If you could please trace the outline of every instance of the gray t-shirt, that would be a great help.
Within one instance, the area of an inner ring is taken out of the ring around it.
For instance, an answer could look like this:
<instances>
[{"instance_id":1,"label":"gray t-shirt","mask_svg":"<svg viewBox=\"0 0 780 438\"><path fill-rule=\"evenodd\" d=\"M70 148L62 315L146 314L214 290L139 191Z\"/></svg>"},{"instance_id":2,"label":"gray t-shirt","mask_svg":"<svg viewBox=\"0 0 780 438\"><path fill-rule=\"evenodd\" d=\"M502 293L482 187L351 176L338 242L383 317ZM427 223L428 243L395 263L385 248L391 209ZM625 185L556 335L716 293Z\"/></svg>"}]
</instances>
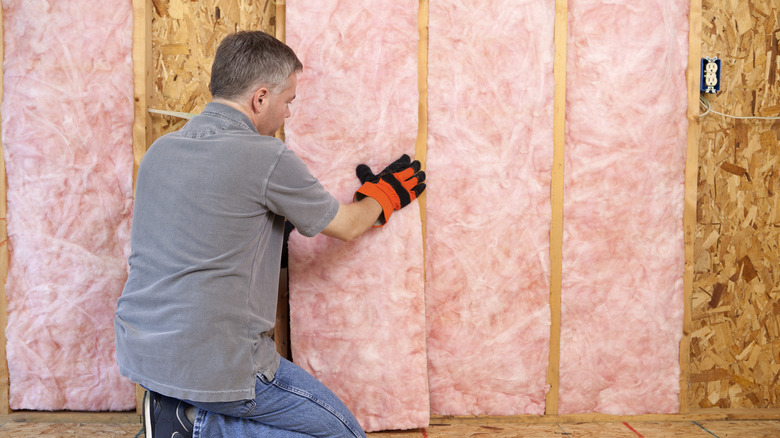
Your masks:
<instances>
[{"instance_id":1,"label":"gray t-shirt","mask_svg":"<svg viewBox=\"0 0 780 438\"><path fill-rule=\"evenodd\" d=\"M278 139L259 135L247 116L229 106L211 102L179 131L159 138L146 153L138 171L129 262L129 273L115 316L117 358L121 374L151 390L176 398L212 402L254 398L256 373L272 378L280 362L273 340L263 334L274 327L285 217L292 222L300 233L308 237L320 233L335 216L340 205L310 173L303 162Z\"/></svg>"}]
</instances>

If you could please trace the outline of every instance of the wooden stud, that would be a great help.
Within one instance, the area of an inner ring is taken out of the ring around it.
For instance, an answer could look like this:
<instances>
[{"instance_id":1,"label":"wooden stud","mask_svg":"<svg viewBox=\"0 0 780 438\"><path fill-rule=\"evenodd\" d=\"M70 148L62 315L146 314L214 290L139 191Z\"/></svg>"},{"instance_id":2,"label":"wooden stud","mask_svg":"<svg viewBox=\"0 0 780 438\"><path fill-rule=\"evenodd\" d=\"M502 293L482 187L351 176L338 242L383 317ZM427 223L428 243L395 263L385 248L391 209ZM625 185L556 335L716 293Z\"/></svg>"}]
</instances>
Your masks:
<instances>
[{"instance_id":1,"label":"wooden stud","mask_svg":"<svg viewBox=\"0 0 780 438\"><path fill-rule=\"evenodd\" d=\"M133 188L135 188L137 172L142 158L152 141L150 128L151 118L147 110L150 94L152 89L151 12L151 0L133 0L133 46L134 104L133 145L134 162L133 167ZM142 412L142 403L144 390L136 384L136 412Z\"/></svg>"},{"instance_id":2,"label":"wooden stud","mask_svg":"<svg viewBox=\"0 0 780 438\"><path fill-rule=\"evenodd\" d=\"M0 144L0 414L10 414L9 395L10 387L9 372L6 353L6 343L5 330L7 323L7 304L5 288L9 264L9 255L6 223L7 213L7 205L6 201L7 189L7 182L2 144ZM4 33L2 8L0 8L0 60L4 60L4 46L3 39ZM0 103L3 97L3 75L0 71Z\"/></svg>"},{"instance_id":3,"label":"wooden stud","mask_svg":"<svg viewBox=\"0 0 780 438\"><path fill-rule=\"evenodd\" d=\"M287 268L281 268L280 275L277 302L277 307L274 331L274 339L278 353L286 359L292 361L292 348L290 338L290 317L289 294L289 272ZM286 43L286 5L285 0L277 0L274 15L275 37L279 40ZM283 125L276 134L276 137L285 140L284 129Z\"/></svg>"},{"instance_id":4,"label":"wooden stud","mask_svg":"<svg viewBox=\"0 0 780 438\"><path fill-rule=\"evenodd\" d=\"M286 42L286 0L276 0L275 19L274 21L275 25L275 32L276 38L283 42Z\"/></svg>"},{"instance_id":5,"label":"wooden stud","mask_svg":"<svg viewBox=\"0 0 780 438\"><path fill-rule=\"evenodd\" d=\"M420 162L423 170L426 168L427 154L428 122L428 77L429 7L428 0L419 0L418 7L418 29L419 33L418 50L418 129L415 146L415 154L414 158ZM421 229L423 244L423 253L426 253L426 235L427 230L426 213L426 205L427 197L424 191L418 199L420 211Z\"/></svg>"},{"instance_id":6,"label":"wooden stud","mask_svg":"<svg viewBox=\"0 0 780 438\"><path fill-rule=\"evenodd\" d=\"M553 159L551 189L551 207L552 211L550 237L550 309L551 315L549 360L547 378L549 389L546 398L546 415L558 415L559 370L560 354L561 322L562 266L564 173L566 89L568 6L568 0L555 0L555 16L554 39L555 45L554 68L555 89L554 94L553 131Z\"/></svg>"},{"instance_id":7,"label":"wooden stud","mask_svg":"<svg viewBox=\"0 0 780 438\"><path fill-rule=\"evenodd\" d=\"M142 158L152 141L151 132L148 128L151 124L151 117L147 110L152 90L152 37L151 28L152 22L151 11L152 5L150 0L133 0L133 47L134 101L133 148L134 159L133 182L134 188L138 167Z\"/></svg>"},{"instance_id":8,"label":"wooden stud","mask_svg":"<svg viewBox=\"0 0 780 438\"><path fill-rule=\"evenodd\" d=\"M275 31L275 36L278 40L286 43L286 4L285 0L277 0L275 10L275 19L273 20ZM284 125L276 131L275 136L283 141L285 141ZM289 337L289 303L285 304L287 308L286 312L287 314L286 318L287 322L287 337ZM279 307L283 304L281 300L282 298L280 293L279 300ZM277 322L280 315L280 309L278 309L277 316ZM277 327L277 335L279 330ZM279 347L278 342L276 347Z\"/></svg>"},{"instance_id":9,"label":"wooden stud","mask_svg":"<svg viewBox=\"0 0 780 438\"><path fill-rule=\"evenodd\" d=\"M696 224L696 208L698 165L698 150L700 126L699 121L699 78L701 51L701 0L691 0L689 11L689 56L686 74L688 101L688 124L685 176L684 209L683 213L684 251L685 266L683 276L683 331L679 349L680 377L680 388L679 399L680 413L688 413L690 409L690 347L692 326L691 313L691 307L694 267L695 262L694 251Z\"/></svg>"}]
</instances>

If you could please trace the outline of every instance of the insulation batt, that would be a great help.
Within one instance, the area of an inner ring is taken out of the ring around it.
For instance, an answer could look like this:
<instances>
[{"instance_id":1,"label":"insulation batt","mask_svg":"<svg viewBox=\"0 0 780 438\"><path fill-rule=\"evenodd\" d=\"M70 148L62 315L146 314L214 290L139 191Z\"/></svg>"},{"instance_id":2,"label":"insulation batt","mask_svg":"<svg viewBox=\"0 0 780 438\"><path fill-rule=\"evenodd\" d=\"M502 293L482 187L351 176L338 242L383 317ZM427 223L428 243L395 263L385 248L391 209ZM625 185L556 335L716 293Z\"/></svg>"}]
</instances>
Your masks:
<instances>
[{"instance_id":1,"label":"insulation batt","mask_svg":"<svg viewBox=\"0 0 780 438\"><path fill-rule=\"evenodd\" d=\"M131 56L132 36L132 10L130 2L58 1L28 0L4 0L3 5L5 55L2 112L3 143L8 183L7 199L10 264L6 289L8 302L7 353L10 381L10 409L53 410L127 410L135 407L135 386L121 376L115 363L113 320L116 301L125 282L132 206L132 151L133 85Z\"/></svg>"},{"instance_id":2,"label":"insulation batt","mask_svg":"<svg viewBox=\"0 0 780 438\"><path fill-rule=\"evenodd\" d=\"M682 331L684 249L682 223L687 122L686 117L687 100L685 76L688 52L688 0L570 0L567 81L567 131L566 144L559 413L597 412L618 415L679 412L679 347Z\"/></svg>"},{"instance_id":3,"label":"insulation batt","mask_svg":"<svg viewBox=\"0 0 780 438\"><path fill-rule=\"evenodd\" d=\"M293 232L289 250L291 337L294 361L327 385L347 404L365 430L424 428L430 421L425 352L425 321L422 235L419 205L415 202L394 213L385 227L370 231L348 244L322 235L310 239ZM291 116L284 125L288 144L305 161L314 175L343 203L350 202L359 185L354 168L364 162L377 172L404 153L412 155L417 131L417 1L413 0L394 1L374 0L356 2L325 0L287 3L287 41L304 63Z\"/></svg>"},{"instance_id":4,"label":"insulation batt","mask_svg":"<svg viewBox=\"0 0 780 438\"><path fill-rule=\"evenodd\" d=\"M427 171L431 181L427 190L427 249L426 290L429 378L432 414L452 415L499 415L544 414L550 336L549 275L550 184L552 163L553 61L554 0L494 0L479 2L480 18L475 19L473 1L452 0L431 2L429 18L428 137Z\"/></svg>"}]
</instances>

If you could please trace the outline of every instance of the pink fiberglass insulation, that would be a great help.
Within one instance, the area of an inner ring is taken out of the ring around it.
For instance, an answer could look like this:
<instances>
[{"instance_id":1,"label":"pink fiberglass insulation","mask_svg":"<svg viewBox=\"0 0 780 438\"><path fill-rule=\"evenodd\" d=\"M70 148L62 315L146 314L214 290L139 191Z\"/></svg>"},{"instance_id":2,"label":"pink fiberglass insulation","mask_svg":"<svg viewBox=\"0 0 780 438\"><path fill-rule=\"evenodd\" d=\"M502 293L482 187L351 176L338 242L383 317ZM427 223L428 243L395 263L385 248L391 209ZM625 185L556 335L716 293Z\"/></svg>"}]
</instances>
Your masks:
<instances>
[{"instance_id":1,"label":"pink fiberglass insulation","mask_svg":"<svg viewBox=\"0 0 780 438\"><path fill-rule=\"evenodd\" d=\"M127 410L135 407L135 387L119 374L115 361L113 319L115 304L125 281L132 203L132 166L133 85L131 55L132 35L132 9L129 1L99 5L87 0L50 1L38 0L5 0L3 6L5 52L2 112L2 132L8 184L7 196L10 263L6 290L8 303L7 354L10 377L10 408L15 409L54 410Z\"/></svg>"},{"instance_id":2,"label":"pink fiberglass insulation","mask_svg":"<svg viewBox=\"0 0 780 438\"><path fill-rule=\"evenodd\" d=\"M425 353L425 320L422 235L419 206L416 202L393 214L385 228L371 230L349 244L323 236L308 239L295 233L291 236L289 269L290 281L291 337L294 361L314 375L340 396L366 430L418 428L428 425L429 409ZM287 3L287 41L303 61L305 71L300 75L293 112L285 127L287 141L331 193L346 204L360 185L355 175L356 164L365 163L377 172L404 153L413 154L417 128L418 89L417 84L417 4L416 0L393 1L375 0L356 2L325 0Z\"/></svg>"},{"instance_id":3,"label":"pink fiberglass insulation","mask_svg":"<svg viewBox=\"0 0 780 438\"><path fill-rule=\"evenodd\" d=\"M427 248L426 297L428 332L427 343L431 405L433 414L474 415L540 414L544 413L550 336L549 275L550 186L553 148L552 140L554 25L554 0L523 0L479 2L479 19L475 19L473 1L451 0L431 2L429 15L428 138L427 172L431 181L427 190Z\"/></svg>"},{"instance_id":4,"label":"pink fiberglass insulation","mask_svg":"<svg viewBox=\"0 0 780 438\"><path fill-rule=\"evenodd\" d=\"M582 412L599 412L617 415L678 412L679 373L678 350L682 332L684 247L682 226L687 100L685 76L688 42L688 0L625 0L605 2L600 0L570 0L567 81L567 131L566 144L559 412L563 414Z\"/></svg>"}]
</instances>

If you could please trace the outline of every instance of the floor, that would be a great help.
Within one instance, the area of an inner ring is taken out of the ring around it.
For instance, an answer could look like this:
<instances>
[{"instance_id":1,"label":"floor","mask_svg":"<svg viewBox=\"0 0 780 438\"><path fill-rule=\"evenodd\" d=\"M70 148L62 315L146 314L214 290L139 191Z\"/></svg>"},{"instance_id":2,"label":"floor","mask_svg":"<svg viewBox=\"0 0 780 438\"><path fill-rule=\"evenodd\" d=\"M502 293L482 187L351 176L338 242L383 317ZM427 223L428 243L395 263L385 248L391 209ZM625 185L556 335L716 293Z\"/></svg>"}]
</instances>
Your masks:
<instances>
[{"instance_id":1,"label":"floor","mask_svg":"<svg viewBox=\"0 0 780 438\"><path fill-rule=\"evenodd\" d=\"M487 422L478 424L448 423L447 421L434 419L432 424L426 429L398 432L380 432L368 434L368 438L510 438L518 437L529 438L583 438L587 437L610 438L624 437L629 438L680 437L723 438L727 437L752 438L773 438L780 437L780 420L751 421L647 422L584 423L556 423L532 424L497 422ZM140 424L125 423L103 424L47 423L5 423L0 426L0 436L9 438L28 437L100 437L141 438L143 434Z\"/></svg>"}]
</instances>

